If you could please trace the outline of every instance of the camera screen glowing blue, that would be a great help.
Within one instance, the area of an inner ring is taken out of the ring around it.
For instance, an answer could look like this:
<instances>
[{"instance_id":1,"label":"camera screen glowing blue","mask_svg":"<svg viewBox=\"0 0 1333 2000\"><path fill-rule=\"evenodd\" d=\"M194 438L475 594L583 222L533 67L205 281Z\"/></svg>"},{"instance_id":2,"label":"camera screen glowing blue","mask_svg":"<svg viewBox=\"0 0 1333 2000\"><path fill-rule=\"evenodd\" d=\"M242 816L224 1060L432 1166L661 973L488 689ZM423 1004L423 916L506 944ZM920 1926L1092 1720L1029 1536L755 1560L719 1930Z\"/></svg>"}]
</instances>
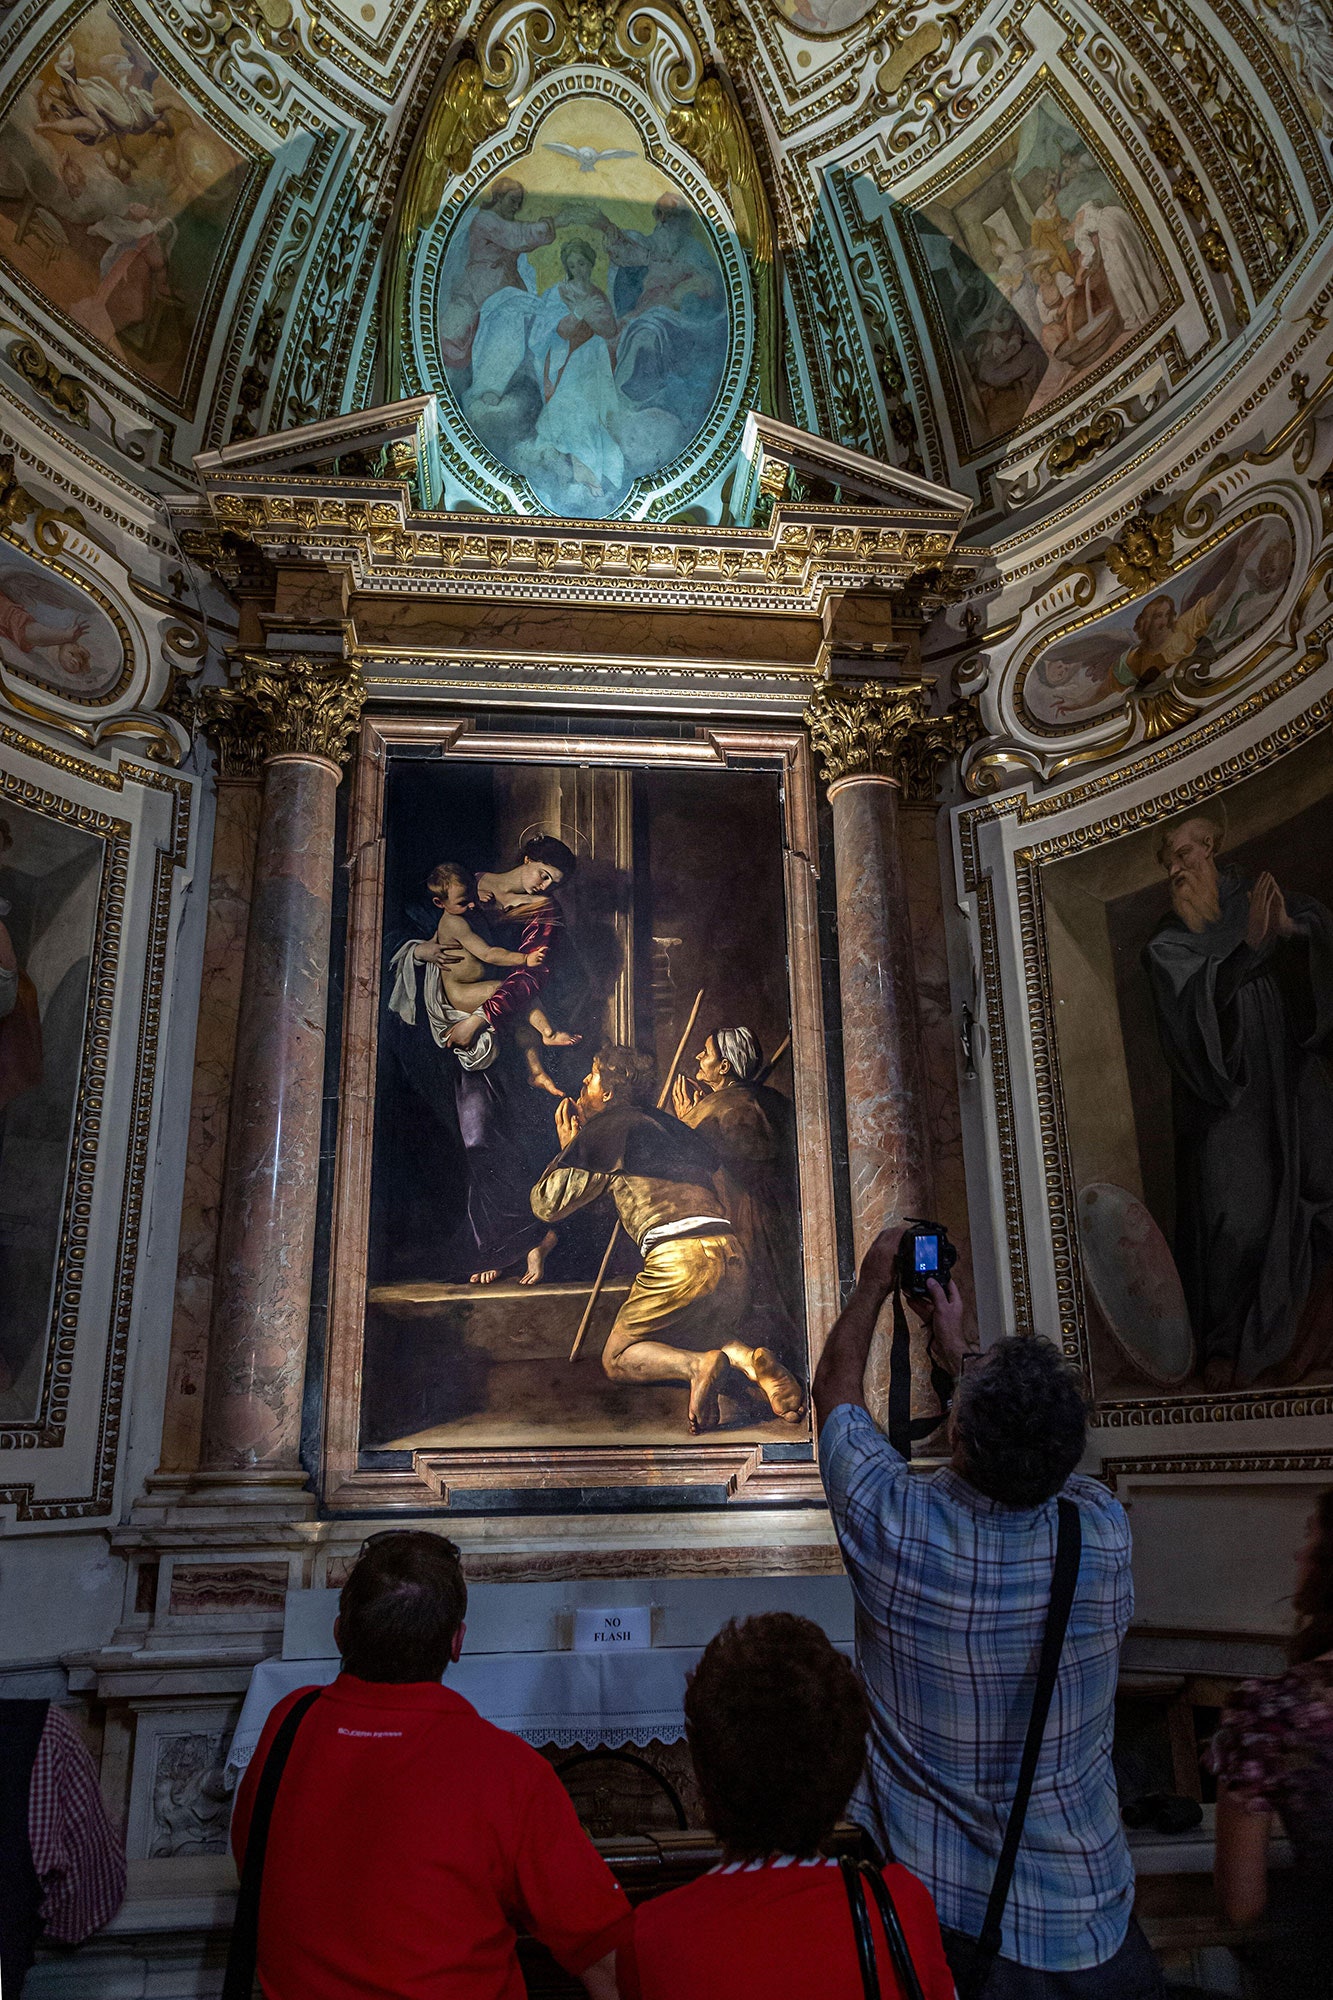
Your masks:
<instances>
[{"instance_id":1,"label":"camera screen glowing blue","mask_svg":"<svg viewBox=\"0 0 1333 2000\"><path fill-rule=\"evenodd\" d=\"M915 1271L924 1274L933 1274L939 1271L939 1240L935 1234L917 1236L914 1240L913 1250Z\"/></svg>"}]
</instances>

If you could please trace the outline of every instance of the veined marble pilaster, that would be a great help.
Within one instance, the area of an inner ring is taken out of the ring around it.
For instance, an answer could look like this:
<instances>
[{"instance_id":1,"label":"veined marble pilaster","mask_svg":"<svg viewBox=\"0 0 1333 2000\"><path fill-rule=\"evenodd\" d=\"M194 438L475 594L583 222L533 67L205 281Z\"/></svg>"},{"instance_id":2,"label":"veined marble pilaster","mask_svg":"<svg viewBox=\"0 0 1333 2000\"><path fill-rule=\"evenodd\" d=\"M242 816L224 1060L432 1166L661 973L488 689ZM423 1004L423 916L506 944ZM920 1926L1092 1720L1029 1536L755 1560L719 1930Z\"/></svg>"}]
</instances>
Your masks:
<instances>
[{"instance_id":1,"label":"veined marble pilaster","mask_svg":"<svg viewBox=\"0 0 1333 2000\"><path fill-rule=\"evenodd\" d=\"M364 691L358 669L342 661L246 657L232 685L206 695L205 724L232 764L252 755L263 783L237 1035L197 1487L300 1487L299 1427L309 1311L318 1171L336 800L341 765L360 714Z\"/></svg>"},{"instance_id":2,"label":"veined marble pilaster","mask_svg":"<svg viewBox=\"0 0 1333 2000\"><path fill-rule=\"evenodd\" d=\"M858 1265L878 1232L889 1223L931 1214L934 1198L926 1070L922 1055L913 942L898 818L903 795L933 796L939 765L970 741L971 710L931 715L925 683L826 684L806 711L813 747L821 764L833 810L840 988L854 1252ZM887 1410L891 1318L887 1311L873 1343L866 1375L867 1404L882 1424ZM925 1343L913 1329L913 1404L923 1410L931 1407Z\"/></svg>"}]
</instances>

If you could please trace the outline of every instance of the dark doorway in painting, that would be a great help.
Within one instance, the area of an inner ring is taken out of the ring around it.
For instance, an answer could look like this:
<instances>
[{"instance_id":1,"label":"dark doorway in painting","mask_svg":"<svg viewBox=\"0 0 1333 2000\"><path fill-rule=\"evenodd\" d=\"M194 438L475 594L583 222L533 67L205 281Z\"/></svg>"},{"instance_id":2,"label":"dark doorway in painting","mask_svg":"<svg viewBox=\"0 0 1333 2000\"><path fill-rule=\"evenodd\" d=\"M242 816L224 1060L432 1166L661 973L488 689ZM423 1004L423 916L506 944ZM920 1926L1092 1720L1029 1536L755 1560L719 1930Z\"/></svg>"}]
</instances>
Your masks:
<instances>
[{"instance_id":1,"label":"dark doorway in painting","mask_svg":"<svg viewBox=\"0 0 1333 2000\"><path fill-rule=\"evenodd\" d=\"M383 958L364 1358L363 1449L687 1442L687 1386L607 1379L600 1356L643 1261L622 1229L578 1362L567 1357L617 1217L608 1194L549 1223L534 1215L530 1194L560 1149L555 1114L563 1096L575 1099L601 1043L627 1044L651 1059L657 1096L701 990L703 995L664 1114L665 1128L708 1150L717 1170L700 1205L730 1221L746 1266L737 1338L769 1344L802 1382L805 1370L790 1064L780 1053L790 1025L780 788L771 773L395 759L387 789ZM441 1035L451 995L494 994L511 979L521 999L492 1027L489 1058L470 1071ZM713 1434L792 1440L794 1430L733 1370L723 1389ZM428 1000L429 963L417 955L447 932L510 952L544 950L539 966L473 963L474 988L463 988L457 967L441 966ZM773 1073L740 1081L752 1045ZM734 1056L721 1090L716 1065L719 1032ZM726 1166L735 1127L741 1152Z\"/></svg>"}]
</instances>

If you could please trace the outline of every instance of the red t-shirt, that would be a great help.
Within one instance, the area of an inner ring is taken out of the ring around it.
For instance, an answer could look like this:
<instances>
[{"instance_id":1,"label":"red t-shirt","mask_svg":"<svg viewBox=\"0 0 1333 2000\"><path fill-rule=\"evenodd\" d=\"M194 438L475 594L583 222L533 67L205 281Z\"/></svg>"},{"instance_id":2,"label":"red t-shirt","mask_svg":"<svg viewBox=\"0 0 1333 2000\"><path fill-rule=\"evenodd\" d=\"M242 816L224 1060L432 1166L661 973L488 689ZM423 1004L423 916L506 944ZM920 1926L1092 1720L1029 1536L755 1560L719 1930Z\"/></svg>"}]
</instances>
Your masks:
<instances>
[{"instance_id":1,"label":"red t-shirt","mask_svg":"<svg viewBox=\"0 0 1333 2000\"><path fill-rule=\"evenodd\" d=\"M863 1990L846 1891L835 1861L807 1863L786 1860L718 1869L636 1908L632 1931L616 1955L620 2000L813 2000L860 2000ZM924 1885L900 1865L884 1872L926 2000L954 2000L954 1983L945 1958L933 1904ZM871 1916L883 2000L901 2000L882 1928L872 1901Z\"/></svg>"},{"instance_id":2,"label":"red t-shirt","mask_svg":"<svg viewBox=\"0 0 1333 2000\"><path fill-rule=\"evenodd\" d=\"M568 1972L578 1974L610 1952L627 1932L628 1901L580 1825L571 1801L551 1766L521 1740L483 1720L465 1699L438 1683L372 1684L343 1673L302 1718L279 1788L266 1849L257 1964L266 2000L526 2000L514 1944L520 1926L547 1946ZM274 1708L241 1785L231 1834L238 1867L243 1859L258 1778L277 1728L300 1690Z\"/></svg>"}]
</instances>

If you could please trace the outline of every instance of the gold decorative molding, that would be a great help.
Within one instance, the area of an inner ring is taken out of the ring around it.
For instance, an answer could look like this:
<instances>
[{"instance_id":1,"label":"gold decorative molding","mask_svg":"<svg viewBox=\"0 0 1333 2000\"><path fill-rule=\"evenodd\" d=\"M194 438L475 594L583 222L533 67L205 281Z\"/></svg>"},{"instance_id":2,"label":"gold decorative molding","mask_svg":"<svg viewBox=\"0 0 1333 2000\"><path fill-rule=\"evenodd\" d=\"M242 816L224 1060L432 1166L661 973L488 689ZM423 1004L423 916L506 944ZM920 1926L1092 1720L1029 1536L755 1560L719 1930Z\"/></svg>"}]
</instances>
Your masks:
<instances>
[{"instance_id":1,"label":"gold decorative molding","mask_svg":"<svg viewBox=\"0 0 1333 2000\"><path fill-rule=\"evenodd\" d=\"M1046 468L1053 479L1065 477L1084 466L1101 453L1119 441L1127 428L1124 414L1118 409L1104 409L1086 423L1059 437L1050 446L1046 459Z\"/></svg>"},{"instance_id":2,"label":"gold decorative molding","mask_svg":"<svg viewBox=\"0 0 1333 2000\"><path fill-rule=\"evenodd\" d=\"M907 801L929 804L934 798L941 766L962 753L980 732L975 705L965 700L939 715L929 712L930 689L926 682L869 682L858 684L825 682L806 709L805 718L826 785L846 777L876 775L889 778L900 785Z\"/></svg>"},{"instance_id":3,"label":"gold decorative molding","mask_svg":"<svg viewBox=\"0 0 1333 2000\"><path fill-rule=\"evenodd\" d=\"M1127 521L1105 552L1104 560L1123 587L1136 594L1146 592L1163 582L1173 572L1175 533L1178 517L1178 508L1170 507L1152 516L1142 509Z\"/></svg>"},{"instance_id":4,"label":"gold decorative molding","mask_svg":"<svg viewBox=\"0 0 1333 2000\"><path fill-rule=\"evenodd\" d=\"M211 739L218 757L220 775L232 779L258 776L265 761L280 755L299 755L342 763L347 756L365 698L365 687L359 664L343 660L241 654L235 679L225 687L205 687L194 697L193 706L199 727Z\"/></svg>"},{"instance_id":5,"label":"gold decorative molding","mask_svg":"<svg viewBox=\"0 0 1333 2000\"><path fill-rule=\"evenodd\" d=\"M70 423L82 428L89 427L89 393L86 385L77 378L62 371L32 340L24 339L13 343L6 359L29 387Z\"/></svg>"}]
</instances>

